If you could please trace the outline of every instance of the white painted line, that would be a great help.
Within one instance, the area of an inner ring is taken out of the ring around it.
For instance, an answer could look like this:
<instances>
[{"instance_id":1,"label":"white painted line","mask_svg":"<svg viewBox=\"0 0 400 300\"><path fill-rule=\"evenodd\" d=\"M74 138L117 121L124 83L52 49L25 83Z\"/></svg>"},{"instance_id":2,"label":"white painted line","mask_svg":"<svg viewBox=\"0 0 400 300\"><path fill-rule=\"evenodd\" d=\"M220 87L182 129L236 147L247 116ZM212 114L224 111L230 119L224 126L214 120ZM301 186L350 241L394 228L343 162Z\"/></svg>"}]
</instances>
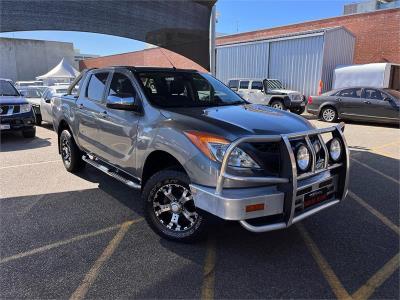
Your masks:
<instances>
[{"instance_id":1,"label":"white painted line","mask_svg":"<svg viewBox=\"0 0 400 300\"><path fill-rule=\"evenodd\" d=\"M43 164L54 163L58 162L62 162L60 158L59 160L55 160L39 162L32 163L26 164L14 165L10 166L0 167L0 170L5 169L16 168L30 166L38 165Z\"/></svg>"},{"instance_id":2,"label":"white painted line","mask_svg":"<svg viewBox=\"0 0 400 300\"><path fill-rule=\"evenodd\" d=\"M387 175L372 167L366 164L365 164L358 160L352 157L350 159L360 165L380 175L385 178L394 182L395 183L400 184L400 181L392 177Z\"/></svg>"},{"instance_id":3,"label":"white painted line","mask_svg":"<svg viewBox=\"0 0 400 300\"><path fill-rule=\"evenodd\" d=\"M92 237L108 232L115 230L121 227L122 225L123 224L120 224L109 227L93 232L81 235L75 236L75 237L50 244L37 248L24 252L14 255L8 257L0 258L0 264L2 264L8 262L25 257L30 256L50 250L70 243L91 237Z\"/></svg>"}]
</instances>

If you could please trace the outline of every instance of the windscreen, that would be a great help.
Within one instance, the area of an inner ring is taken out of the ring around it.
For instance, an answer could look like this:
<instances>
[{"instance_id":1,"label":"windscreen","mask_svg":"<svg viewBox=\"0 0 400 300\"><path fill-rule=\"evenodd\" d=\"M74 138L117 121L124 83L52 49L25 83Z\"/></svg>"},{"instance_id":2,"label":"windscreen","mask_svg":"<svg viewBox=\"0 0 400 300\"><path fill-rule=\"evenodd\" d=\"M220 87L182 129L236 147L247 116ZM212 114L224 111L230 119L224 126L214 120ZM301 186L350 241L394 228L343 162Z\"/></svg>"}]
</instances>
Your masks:
<instances>
[{"instance_id":1,"label":"windscreen","mask_svg":"<svg viewBox=\"0 0 400 300\"><path fill-rule=\"evenodd\" d=\"M7 81L1 80L0 83L0 96L20 96L20 94L19 93L11 83Z\"/></svg>"},{"instance_id":2,"label":"windscreen","mask_svg":"<svg viewBox=\"0 0 400 300\"><path fill-rule=\"evenodd\" d=\"M246 102L230 89L222 83L210 75L206 74L177 72L144 72L138 74L147 97L152 104L161 107L190 107L213 106L219 106L245 104Z\"/></svg>"}]
</instances>

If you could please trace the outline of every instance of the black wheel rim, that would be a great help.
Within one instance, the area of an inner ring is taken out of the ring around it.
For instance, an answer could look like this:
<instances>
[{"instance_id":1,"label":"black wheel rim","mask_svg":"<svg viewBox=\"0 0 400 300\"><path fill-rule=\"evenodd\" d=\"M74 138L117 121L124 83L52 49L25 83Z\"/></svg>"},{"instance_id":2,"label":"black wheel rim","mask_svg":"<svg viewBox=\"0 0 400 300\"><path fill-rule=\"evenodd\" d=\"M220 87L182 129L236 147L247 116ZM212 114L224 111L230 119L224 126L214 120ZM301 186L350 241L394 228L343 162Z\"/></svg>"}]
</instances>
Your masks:
<instances>
[{"instance_id":1,"label":"black wheel rim","mask_svg":"<svg viewBox=\"0 0 400 300\"><path fill-rule=\"evenodd\" d=\"M183 185L173 183L175 184L166 184L159 188L155 194L153 200L153 210L156 218L161 225L174 232L180 232L189 230L196 224L198 217L192 196L189 189Z\"/></svg>"},{"instance_id":2,"label":"black wheel rim","mask_svg":"<svg viewBox=\"0 0 400 300\"><path fill-rule=\"evenodd\" d=\"M61 153L63 161L66 166L70 166L71 162L71 151L70 144L68 140L69 139L64 138L62 139L61 148Z\"/></svg>"}]
</instances>

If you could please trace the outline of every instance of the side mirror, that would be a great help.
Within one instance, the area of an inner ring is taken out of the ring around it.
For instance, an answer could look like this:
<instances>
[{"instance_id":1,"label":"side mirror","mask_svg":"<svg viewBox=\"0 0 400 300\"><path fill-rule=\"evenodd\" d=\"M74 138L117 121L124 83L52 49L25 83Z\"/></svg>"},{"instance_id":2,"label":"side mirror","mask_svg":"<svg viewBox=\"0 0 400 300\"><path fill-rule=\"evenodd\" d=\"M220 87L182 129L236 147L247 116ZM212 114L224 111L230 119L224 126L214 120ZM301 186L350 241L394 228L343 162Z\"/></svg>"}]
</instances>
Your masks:
<instances>
[{"instance_id":1,"label":"side mirror","mask_svg":"<svg viewBox=\"0 0 400 300\"><path fill-rule=\"evenodd\" d=\"M383 101L387 101L390 102L393 100L389 97L387 97L383 99L385 100Z\"/></svg>"},{"instance_id":2,"label":"side mirror","mask_svg":"<svg viewBox=\"0 0 400 300\"><path fill-rule=\"evenodd\" d=\"M123 97L116 95L108 95L107 100L106 107L113 109L121 110L134 111L138 111L138 104L136 99L132 96L127 97Z\"/></svg>"}]
</instances>

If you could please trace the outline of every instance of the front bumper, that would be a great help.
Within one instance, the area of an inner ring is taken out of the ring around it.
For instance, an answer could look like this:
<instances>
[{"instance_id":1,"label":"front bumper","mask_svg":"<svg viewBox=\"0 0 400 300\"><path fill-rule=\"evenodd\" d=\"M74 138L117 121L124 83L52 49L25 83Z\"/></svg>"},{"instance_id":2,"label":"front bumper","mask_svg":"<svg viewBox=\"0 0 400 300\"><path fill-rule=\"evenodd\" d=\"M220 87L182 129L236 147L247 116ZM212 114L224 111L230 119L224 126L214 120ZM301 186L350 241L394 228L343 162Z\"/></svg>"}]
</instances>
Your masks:
<instances>
[{"instance_id":1,"label":"front bumper","mask_svg":"<svg viewBox=\"0 0 400 300\"><path fill-rule=\"evenodd\" d=\"M272 136L251 136L240 138L232 143L227 150L222 164L216 188L206 187L194 184L190 184L195 206L223 219L240 221L241 225L248 230L255 232L262 232L285 228L307 217L342 201L345 197L347 192L349 167L349 152L342 132L343 124L333 127L286 135ZM243 142L280 142L286 151L283 161L290 162L284 167L280 177L244 177L234 176L226 172L228 159L233 149ZM316 155L312 149L313 162L311 171L305 174L297 175L296 163L290 142L291 139L303 138L308 142L311 135L318 135L321 141L320 134L332 132L332 135L341 139L344 149L344 154L340 163L328 165L328 150L324 146L325 164L324 168L316 170L315 161ZM238 181L255 182L268 184L268 186L252 188L223 189L225 178ZM326 190L327 198L320 203L305 207L305 195L321 189ZM247 207L253 205L262 205L263 210L247 211ZM258 221L264 217L271 217L263 224L251 222Z\"/></svg>"},{"instance_id":2,"label":"front bumper","mask_svg":"<svg viewBox=\"0 0 400 300\"><path fill-rule=\"evenodd\" d=\"M16 131L28 129L33 128L35 123L35 117L32 111L32 109L30 112L26 113L21 113L9 115L0 115L1 131Z\"/></svg>"}]
</instances>

